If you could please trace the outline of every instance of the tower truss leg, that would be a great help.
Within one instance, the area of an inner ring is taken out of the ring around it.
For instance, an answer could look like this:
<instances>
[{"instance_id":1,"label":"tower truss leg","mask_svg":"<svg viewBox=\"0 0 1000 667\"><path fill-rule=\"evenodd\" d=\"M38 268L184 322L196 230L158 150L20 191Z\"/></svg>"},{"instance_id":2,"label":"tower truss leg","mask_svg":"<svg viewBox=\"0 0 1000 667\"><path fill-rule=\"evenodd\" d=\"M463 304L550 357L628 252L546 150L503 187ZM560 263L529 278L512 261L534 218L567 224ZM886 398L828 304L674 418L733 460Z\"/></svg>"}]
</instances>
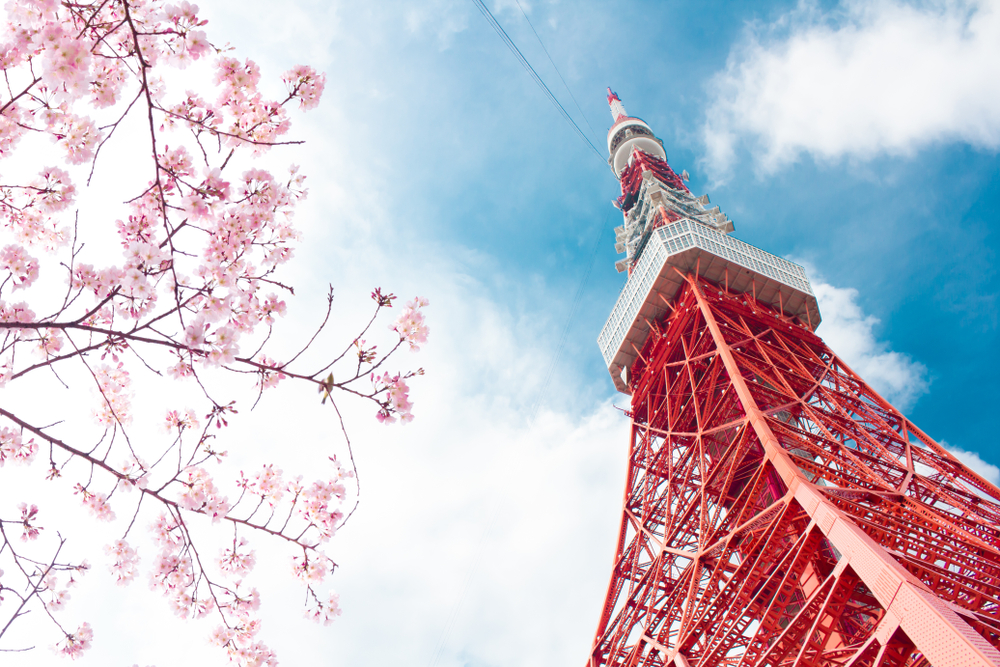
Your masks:
<instances>
[{"instance_id":1,"label":"tower truss leg","mask_svg":"<svg viewBox=\"0 0 1000 667\"><path fill-rule=\"evenodd\" d=\"M747 293L735 293L694 273L682 274L683 286L661 320L651 323L651 331L629 372L632 419L627 480L612 576L588 666L716 666L947 667L1000 665L1000 491L960 463L877 394L803 324Z\"/></svg>"}]
</instances>

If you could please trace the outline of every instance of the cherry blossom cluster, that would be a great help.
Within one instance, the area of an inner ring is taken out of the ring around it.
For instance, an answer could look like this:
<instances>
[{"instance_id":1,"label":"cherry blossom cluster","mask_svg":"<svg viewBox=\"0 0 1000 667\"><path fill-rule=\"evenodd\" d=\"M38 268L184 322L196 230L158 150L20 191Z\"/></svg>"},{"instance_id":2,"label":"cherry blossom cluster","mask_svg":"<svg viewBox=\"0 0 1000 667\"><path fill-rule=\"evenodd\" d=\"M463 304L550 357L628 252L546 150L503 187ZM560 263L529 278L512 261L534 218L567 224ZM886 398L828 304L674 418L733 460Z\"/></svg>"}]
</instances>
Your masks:
<instances>
[{"instance_id":1,"label":"cherry blossom cluster","mask_svg":"<svg viewBox=\"0 0 1000 667\"><path fill-rule=\"evenodd\" d=\"M164 427L168 432L176 430L179 434L186 429L198 429L199 425L199 421L195 412L190 408L183 411L177 410L168 410L166 414Z\"/></svg>"},{"instance_id":2,"label":"cherry blossom cluster","mask_svg":"<svg viewBox=\"0 0 1000 667\"><path fill-rule=\"evenodd\" d=\"M324 557L318 557L314 555L311 559L307 552L302 556L295 556L292 560L292 571L295 576L301 580L308 583L322 583L329 572L330 568L330 560Z\"/></svg>"},{"instance_id":3,"label":"cherry blossom cluster","mask_svg":"<svg viewBox=\"0 0 1000 667\"><path fill-rule=\"evenodd\" d=\"M273 506L281 499L285 491L285 484L282 478L282 471L271 464L265 464L262 469L250 478L241 475L238 486L251 494L259 497Z\"/></svg>"},{"instance_id":4,"label":"cherry blossom cluster","mask_svg":"<svg viewBox=\"0 0 1000 667\"><path fill-rule=\"evenodd\" d=\"M0 299L0 323L11 325L19 323L30 324L36 321L35 312L24 302L8 303ZM17 342L35 340L37 337L34 329L12 327L4 329L5 339L4 351L8 353L8 359L4 364L8 368L7 374L12 374L10 357Z\"/></svg>"},{"instance_id":5,"label":"cherry blossom cluster","mask_svg":"<svg viewBox=\"0 0 1000 667\"><path fill-rule=\"evenodd\" d=\"M419 351L419 345L427 342L429 329L425 322L424 316L420 309L429 305L429 301L422 297L417 297L408 303L390 328L398 333L401 339L409 344L411 351Z\"/></svg>"},{"instance_id":6,"label":"cherry blossom cluster","mask_svg":"<svg viewBox=\"0 0 1000 667\"><path fill-rule=\"evenodd\" d=\"M404 423L411 421L413 417L411 412L412 404L409 399L409 388L406 382L406 378L398 374L391 376L386 372L380 376L372 375L372 381L377 390L385 393L387 397L376 415L377 420L381 423L390 424L396 421L396 415Z\"/></svg>"},{"instance_id":7,"label":"cherry blossom cluster","mask_svg":"<svg viewBox=\"0 0 1000 667\"><path fill-rule=\"evenodd\" d=\"M226 497L222 495L207 471L202 468L189 468L181 481L182 490L179 500L180 506L186 509L206 514L217 520L226 515L230 506Z\"/></svg>"},{"instance_id":8,"label":"cherry blossom cluster","mask_svg":"<svg viewBox=\"0 0 1000 667\"><path fill-rule=\"evenodd\" d=\"M118 424L128 424L131 420L131 393L130 389L131 379L122 362L113 367L103 363L95 371L95 378L97 386L98 402L94 412L95 420L103 426L108 427Z\"/></svg>"},{"instance_id":9,"label":"cherry blossom cluster","mask_svg":"<svg viewBox=\"0 0 1000 667\"><path fill-rule=\"evenodd\" d=\"M168 600L175 614L182 618L203 617L210 613L214 606L213 598L208 595L200 595L195 573L195 565L192 558L189 539L183 526L176 517L166 514L162 514L151 527L151 531L160 550L153 562L149 578L150 588L163 594Z\"/></svg>"},{"instance_id":10,"label":"cherry blossom cluster","mask_svg":"<svg viewBox=\"0 0 1000 667\"><path fill-rule=\"evenodd\" d=\"M37 453L38 447L34 439L24 440L21 432L12 428L0 427L0 468L9 460L14 463L21 464L30 464Z\"/></svg>"},{"instance_id":11,"label":"cherry blossom cluster","mask_svg":"<svg viewBox=\"0 0 1000 667\"><path fill-rule=\"evenodd\" d=\"M316 622L322 623L324 625L330 625L335 619L341 615L341 609L339 605L339 595L334 592L329 595L325 601L318 598L313 598L307 606L305 612L305 616Z\"/></svg>"},{"instance_id":12,"label":"cherry blossom cluster","mask_svg":"<svg viewBox=\"0 0 1000 667\"><path fill-rule=\"evenodd\" d=\"M21 515L22 532L21 537L21 541L31 541L37 539L42 529L32 523L37 519L38 512L38 508L35 504L20 503L19 508Z\"/></svg>"},{"instance_id":13,"label":"cherry blossom cluster","mask_svg":"<svg viewBox=\"0 0 1000 667\"><path fill-rule=\"evenodd\" d=\"M63 640L55 646L56 652L65 656L75 659L82 656L83 652L91 646L93 635L93 630L88 622L83 622L74 633L66 634Z\"/></svg>"},{"instance_id":14,"label":"cherry blossom cluster","mask_svg":"<svg viewBox=\"0 0 1000 667\"><path fill-rule=\"evenodd\" d=\"M146 490L149 482L149 466L145 464L142 460L133 455L131 455L122 462L117 471L119 473L118 488L123 489L126 493L135 488L142 490Z\"/></svg>"},{"instance_id":15,"label":"cherry blossom cluster","mask_svg":"<svg viewBox=\"0 0 1000 667\"><path fill-rule=\"evenodd\" d=\"M285 73L282 78L286 85L290 96L295 97L299 100L301 109L306 110L317 107L325 85L325 75L317 74L312 68L300 65Z\"/></svg>"},{"instance_id":16,"label":"cherry blossom cluster","mask_svg":"<svg viewBox=\"0 0 1000 667\"><path fill-rule=\"evenodd\" d=\"M280 381L287 379L287 375L282 372L280 363L266 356L262 356L259 360L259 370L260 376L258 380L258 385L262 390L276 387Z\"/></svg>"},{"instance_id":17,"label":"cherry blossom cluster","mask_svg":"<svg viewBox=\"0 0 1000 667\"><path fill-rule=\"evenodd\" d=\"M256 556L254 550L246 548L248 544L247 540L243 537L237 544L234 539L232 547L224 549L217 560L220 570L228 574L233 575L241 579L252 571L256 563Z\"/></svg>"},{"instance_id":18,"label":"cherry blossom cluster","mask_svg":"<svg viewBox=\"0 0 1000 667\"><path fill-rule=\"evenodd\" d=\"M22 185L8 185L0 190L0 224L9 229L16 243L50 249L61 246L66 242L68 232L58 216L75 201L76 188L67 172L56 167L49 167L42 170L37 177ZM12 111L9 105L0 115L0 119L7 119L13 114L19 115L20 111ZM0 157L5 156L14 147L8 144L6 152L0 145ZM5 120L0 120L1 127Z\"/></svg>"},{"instance_id":19,"label":"cherry blossom cluster","mask_svg":"<svg viewBox=\"0 0 1000 667\"><path fill-rule=\"evenodd\" d=\"M8 279L13 281L13 289L25 288L30 286L38 276L39 268L37 259L29 255L23 246L11 243L0 250L0 271L5 271L9 274Z\"/></svg>"},{"instance_id":20,"label":"cherry blossom cluster","mask_svg":"<svg viewBox=\"0 0 1000 667\"><path fill-rule=\"evenodd\" d=\"M138 554L134 548L129 545L127 541L120 539L105 547L106 552L110 558L111 562L109 566L110 571L116 578L116 582L120 585L126 585L132 581L135 577L139 560Z\"/></svg>"},{"instance_id":21,"label":"cherry blossom cluster","mask_svg":"<svg viewBox=\"0 0 1000 667\"><path fill-rule=\"evenodd\" d=\"M103 493L90 491L81 484L77 484L74 489L74 493L81 495L84 506L99 520L109 522L114 520L116 516L110 505L107 495Z\"/></svg>"},{"instance_id":22,"label":"cherry blossom cluster","mask_svg":"<svg viewBox=\"0 0 1000 667\"><path fill-rule=\"evenodd\" d=\"M57 611L63 608L71 597L68 588L76 582L70 577L65 588L59 588L57 575L51 572L43 577L43 583L45 591L50 595L46 605L49 610Z\"/></svg>"},{"instance_id":23,"label":"cherry blossom cluster","mask_svg":"<svg viewBox=\"0 0 1000 667\"><path fill-rule=\"evenodd\" d=\"M310 528L315 528L318 533L321 542L326 542L334 535L343 516L339 506L345 497L346 491L344 484L338 481L315 481L308 487L302 488L297 481L289 485L297 496L296 505L297 514L307 521Z\"/></svg>"}]
</instances>

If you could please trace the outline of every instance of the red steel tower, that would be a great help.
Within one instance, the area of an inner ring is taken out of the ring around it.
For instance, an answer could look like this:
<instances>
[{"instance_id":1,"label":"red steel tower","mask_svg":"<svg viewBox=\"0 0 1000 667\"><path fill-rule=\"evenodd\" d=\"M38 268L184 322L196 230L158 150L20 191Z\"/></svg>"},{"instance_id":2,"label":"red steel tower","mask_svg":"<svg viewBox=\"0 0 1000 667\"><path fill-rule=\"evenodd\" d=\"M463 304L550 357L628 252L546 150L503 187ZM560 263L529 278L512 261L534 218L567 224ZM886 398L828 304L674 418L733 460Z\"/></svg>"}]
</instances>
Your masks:
<instances>
[{"instance_id":1,"label":"red steel tower","mask_svg":"<svg viewBox=\"0 0 1000 667\"><path fill-rule=\"evenodd\" d=\"M875 392L812 332L821 321L816 300L803 268L731 237L732 224L705 196L696 198L669 165L662 144L644 121L628 116L618 97L608 89L614 124L608 134L609 162L621 184L624 225L614 230L628 279L598 341L616 387L631 398L628 472L612 577L587 666L787 666L1000 667L1000 490L963 465Z\"/></svg>"}]
</instances>

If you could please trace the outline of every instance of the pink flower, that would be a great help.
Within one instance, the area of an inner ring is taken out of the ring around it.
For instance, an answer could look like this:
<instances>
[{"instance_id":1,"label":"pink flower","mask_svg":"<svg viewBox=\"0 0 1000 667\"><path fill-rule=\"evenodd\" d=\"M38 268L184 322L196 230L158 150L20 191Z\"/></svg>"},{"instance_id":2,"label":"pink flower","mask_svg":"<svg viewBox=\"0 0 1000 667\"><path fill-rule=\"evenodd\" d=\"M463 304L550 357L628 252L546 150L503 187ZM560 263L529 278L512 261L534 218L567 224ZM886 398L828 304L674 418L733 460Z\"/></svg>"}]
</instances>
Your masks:
<instances>
[{"instance_id":1,"label":"pink flower","mask_svg":"<svg viewBox=\"0 0 1000 667\"><path fill-rule=\"evenodd\" d=\"M83 498L83 503L99 521L111 521L115 519L115 514L111 508L106 494L91 492L78 483L74 489L74 494L82 494Z\"/></svg>"},{"instance_id":2,"label":"pink flower","mask_svg":"<svg viewBox=\"0 0 1000 667\"><path fill-rule=\"evenodd\" d=\"M376 417L380 423L390 424L395 422L397 413L402 423L409 423L413 418L411 411L413 406L409 399L409 387L403 378L399 375L393 376L385 373L380 377L373 374L372 379L377 392L385 391L387 395L381 410L377 413Z\"/></svg>"},{"instance_id":3,"label":"pink flower","mask_svg":"<svg viewBox=\"0 0 1000 667\"><path fill-rule=\"evenodd\" d=\"M56 645L54 648L57 652L74 659L81 657L84 651L90 648L93 637L93 632L89 623L85 622L79 626L75 633L67 634L63 641Z\"/></svg>"},{"instance_id":4,"label":"pink flower","mask_svg":"<svg viewBox=\"0 0 1000 667\"><path fill-rule=\"evenodd\" d=\"M53 138L65 150L67 162L71 164L82 164L91 160L101 139L101 134L96 124L90 118L69 114L61 114L52 126Z\"/></svg>"},{"instance_id":5,"label":"pink flower","mask_svg":"<svg viewBox=\"0 0 1000 667\"><path fill-rule=\"evenodd\" d=\"M186 471L187 481L181 480L183 488L178 502L180 506L188 510L197 511L207 514L217 521L225 515L229 509L227 498L221 495L207 471L201 468L190 468Z\"/></svg>"},{"instance_id":6,"label":"pink flower","mask_svg":"<svg viewBox=\"0 0 1000 667\"><path fill-rule=\"evenodd\" d=\"M213 632L210 638L211 643L221 647L227 645L234 637L236 633L230 628L223 626L218 626Z\"/></svg>"},{"instance_id":7,"label":"pink flower","mask_svg":"<svg viewBox=\"0 0 1000 667\"><path fill-rule=\"evenodd\" d=\"M199 316L185 329L184 344L188 347L194 349L200 349L205 343L206 339L205 337L208 324L203 317Z\"/></svg>"},{"instance_id":8,"label":"pink flower","mask_svg":"<svg viewBox=\"0 0 1000 667\"><path fill-rule=\"evenodd\" d=\"M156 521L149 527L156 543L163 549L167 551L177 548L184 542L179 527L174 518L166 514L160 514Z\"/></svg>"},{"instance_id":9,"label":"pink flower","mask_svg":"<svg viewBox=\"0 0 1000 667\"><path fill-rule=\"evenodd\" d=\"M290 97L295 97L299 99L301 109L308 110L318 106L325 84L325 74L319 74L311 67L299 65L285 73L282 78L288 89Z\"/></svg>"},{"instance_id":10,"label":"pink flower","mask_svg":"<svg viewBox=\"0 0 1000 667\"><path fill-rule=\"evenodd\" d=\"M129 545L125 540L117 540L117 541L105 547L105 551L112 557L112 562L108 569L116 576L116 583L119 585L126 585L134 579L139 559L136 550Z\"/></svg>"},{"instance_id":11,"label":"pink flower","mask_svg":"<svg viewBox=\"0 0 1000 667\"><path fill-rule=\"evenodd\" d=\"M242 65L235 58L221 57L217 63L215 82L222 85L229 94L235 91L255 88L260 79L259 67L252 61L248 59Z\"/></svg>"},{"instance_id":12,"label":"pink flower","mask_svg":"<svg viewBox=\"0 0 1000 667\"><path fill-rule=\"evenodd\" d=\"M260 377L258 381L258 386L262 389L266 389L276 387L280 381L288 377L278 369L282 365L266 356L260 357L260 364L268 368L259 369ZM276 370L268 370L269 367Z\"/></svg>"},{"instance_id":13,"label":"pink flower","mask_svg":"<svg viewBox=\"0 0 1000 667\"><path fill-rule=\"evenodd\" d=\"M311 558L306 555L299 557L297 556L292 558L292 570L296 577L307 583L321 583L325 578L329 571L329 561L324 557L315 555Z\"/></svg>"},{"instance_id":14,"label":"pink flower","mask_svg":"<svg viewBox=\"0 0 1000 667\"><path fill-rule=\"evenodd\" d=\"M94 75L90 83L91 102L97 109L106 108L112 106L118 101L121 90L126 80L127 70L119 60L110 60L101 63L95 70Z\"/></svg>"},{"instance_id":15,"label":"pink flower","mask_svg":"<svg viewBox=\"0 0 1000 667\"><path fill-rule=\"evenodd\" d=\"M341 610L339 604L339 595L332 591L325 602L315 600L315 607L306 609L305 616L317 622L321 622L325 625L330 625L337 617L341 615Z\"/></svg>"},{"instance_id":16,"label":"pink flower","mask_svg":"<svg viewBox=\"0 0 1000 667\"><path fill-rule=\"evenodd\" d=\"M0 427L0 467L3 467L4 463L8 459L17 464L28 464L32 462L39 448L33 439L26 442L23 441L20 431L4 427Z\"/></svg>"},{"instance_id":17,"label":"pink flower","mask_svg":"<svg viewBox=\"0 0 1000 667\"><path fill-rule=\"evenodd\" d=\"M57 99L71 99L80 94L85 88L89 80L91 57L86 41L77 39L76 34L64 33L58 24L49 24L42 32L42 39L47 44L43 54L43 68L42 77L44 85L52 92Z\"/></svg>"},{"instance_id":18,"label":"pink flower","mask_svg":"<svg viewBox=\"0 0 1000 667\"><path fill-rule=\"evenodd\" d=\"M239 547L246 547L247 541L242 538L237 546L223 550L217 562L222 571L234 574L241 577L249 573L253 568L256 561L254 550L239 551Z\"/></svg>"},{"instance_id":19,"label":"pink flower","mask_svg":"<svg viewBox=\"0 0 1000 667\"><path fill-rule=\"evenodd\" d=\"M308 488L301 491L297 507L297 512L319 531L321 541L328 541L335 533L343 514L331 505L341 503L346 494L344 485L336 481L321 482L317 481Z\"/></svg>"},{"instance_id":20,"label":"pink flower","mask_svg":"<svg viewBox=\"0 0 1000 667\"><path fill-rule=\"evenodd\" d=\"M199 426L199 421L193 410L187 409L182 413L177 410L169 410L166 414L164 429L169 432L176 429L179 433L187 429L197 429Z\"/></svg>"},{"instance_id":21,"label":"pink flower","mask_svg":"<svg viewBox=\"0 0 1000 667\"><path fill-rule=\"evenodd\" d=\"M13 280L13 290L29 287L37 279L39 272L38 260L27 254L23 246L10 244L4 247L0 252L0 270L9 271Z\"/></svg>"},{"instance_id":22,"label":"pink flower","mask_svg":"<svg viewBox=\"0 0 1000 667\"><path fill-rule=\"evenodd\" d=\"M19 508L21 512L22 532L21 541L34 541L39 535L41 528L32 525L31 523L37 516L38 510L37 506L33 504L29 506L25 503L20 503Z\"/></svg>"},{"instance_id":23,"label":"pink flower","mask_svg":"<svg viewBox=\"0 0 1000 667\"><path fill-rule=\"evenodd\" d=\"M410 347L411 351L419 351L419 344L426 343L429 332L429 329L425 323L423 313L418 309L429 305L428 299L422 297L418 297L409 302L390 328L400 334L401 340L408 342Z\"/></svg>"},{"instance_id":24,"label":"pink flower","mask_svg":"<svg viewBox=\"0 0 1000 667\"><path fill-rule=\"evenodd\" d=\"M102 364L95 369L95 378L97 382L98 405L94 411L94 416L98 423L106 427L110 427L116 424L128 424L131 420L131 378L121 362L115 366Z\"/></svg>"}]
</instances>

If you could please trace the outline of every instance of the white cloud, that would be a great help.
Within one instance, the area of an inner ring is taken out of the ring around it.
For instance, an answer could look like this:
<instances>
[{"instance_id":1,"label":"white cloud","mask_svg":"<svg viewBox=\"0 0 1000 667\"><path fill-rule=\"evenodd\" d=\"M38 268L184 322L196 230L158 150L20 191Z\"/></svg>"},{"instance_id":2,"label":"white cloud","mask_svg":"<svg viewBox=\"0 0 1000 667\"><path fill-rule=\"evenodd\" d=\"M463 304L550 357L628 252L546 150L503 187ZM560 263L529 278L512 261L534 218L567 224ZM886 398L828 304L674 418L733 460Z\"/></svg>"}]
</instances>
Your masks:
<instances>
[{"instance_id":1,"label":"white cloud","mask_svg":"<svg viewBox=\"0 0 1000 667\"><path fill-rule=\"evenodd\" d=\"M301 619L302 592L288 572L289 552L257 539L264 640L275 648L284 664L362 665L429 664L441 641L436 667L478 664L550 665L575 654L584 658L597 623L611 567L625 473L628 420L608 403L580 405L573 400L580 385L573 360L563 358L548 386L544 379L563 321L552 314L557 298L528 303L513 297L526 289L485 253L403 237L398 212L376 204L382 183L370 177L371 165L328 160L328 154L345 154L337 132L309 128L336 125L336 108L325 117L296 119L296 130L312 141L296 152L315 190L302 207L300 223L307 239L289 272L299 289L280 333L292 348L321 315L327 280L336 283L335 345L351 339L371 304L367 294L376 284L407 297L429 295L430 342L417 356L404 352L396 368L423 365L429 374L412 382L416 420L406 427L377 425L371 405L344 403L361 475L363 502L348 526L331 542L331 554L341 566L331 583L340 592L344 615L328 629ZM95 626L95 647L77 664L225 664L220 651L206 642L214 622L183 622L173 617L168 604L139 581L124 589L112 585L102 547L121 534L91 523L67 483L44 483L45 464L40 459L32 469L0 485L0 508L38 499L51 537L61 528L73 556L89 556L95 567L76 588L65 618L70 628L85 618ZM334 452L345 458L337 428L314 391L267 394L258 410L242 410L224 435L236 468L251 460L272 460L292 476ZM23 667L51 664L49 627L28 618L17 636L41 648L17 657ZM152 564L154 549L136 535L144 569ZM509 300L492 297L490 286L498 281ZM149 417L136 423L160 423L162 409ZM127 501L116 496L120 516L126 517ZM163 407L164 396L148 394L156 406ZM282 67L261 59L272 75ZM71 405L86 412L87 396ZM540 276L529 289L546 290ZM99 202L101 190L84 195ZM148 515L137 523L142 534Z\"/></svg>"},{"instance_id":2,"label":"white cloud","mask_svg":"<svg viewBox=\"0 0 1000 667\"><path fill-rule=\"evenodd\" d=\"M929 389L926 367L904 354L892 351L887 343L876 338L875 330L880 321L875 317L864 313L857 301L858 291L852 288L839 288L817 280L812 286L818 301L823 320L817 331L836 354L841 358L872 387L899 409L905 412Z\"/></svg>"},{"instance_id":3,"label":"white cloud","mask_svg":"<svg viewBox=\"0 0 1000 667\"><path fill-rule=\"evenodd\" d=\"M798 159L804 153L821 160L845 158L867 159L882 154L907 154L934 142L957 141L992 150L1000 146L1000 4L995 0L934 0L912 3L889 0L866 2L848 0L834 12L823 13L807 2L770 25L749 25L744 43L731 51L726 68L709 83L710 104L703 130L707 171L720 181L728 176L742 144L753 154L757 168L769 173Z\"/></svg>"},{"instance_id":4,"label":"white cloud","mask_svg":"<svg viewBox=\"0 0 1000 667\"><path fill-rule=\"evenodd\" d=\"M1000 468L983 460L977 453L967 451L952 446L941 440L940 444L963 463L967 467L972 470L991 483L996 486L1000 486Z\"/></svg>"},{"instance_id":5,"label":"white cloud","mask_svg":"<svg viewBox=\"0 0 1000 667\"><path fill-rule=\"evenodd\" d=\"M410 7L406 13L406 26L409 31L416 34L433 33L437 39L440 49L448 48L456 35L469 27L469 17L467 3L456 0L434 0Z\"/></svg>"},{"instance_id":6,"label":"white cloud","mask_svg":"<svg viewBox=\"0 0 1000 667\"><path fill-rule=\"evenodd\" d=\"M347 334L368 308L372 281L430 296L431 341L417 355L406 352L392 368L423 365L429 374L412 382L416 419L411 425L382 426L376 423L371 405L343 401L361 477L363 499L358 512L331 543L331 554L341 566L330 582L340 592L344 615L328 628L301 619L302 591L289 573L290 552L251 536L259 558L255 580L263 596L261 639L277 650L283 664L364 665L409 664L451 667L468 664L552 665L576 654L583 661L595 629L611 569L625 475L628 420L608 402L562 410L552 408L579 390L571 359L563 359L548 386L543 386L560 323L489 298L481 280L471 275L484 267L481 256L422 247L400 255L375 243L359 258L340 257L336 318ZM97 531L67 484L43 482L45 466L38 463L13 484L0 485L0 507L46 493L46 518L58 516L73 553L88 552L95 567L75 590L66 617L71 625L87 618L95 627L95 646L78 664L223 664L219 650L206 642L215 622L183 622L173 618L168 604L139 581L125 589L112 586L101 547L119 536L102 524ZM256 411L242 410L223 434L236 468L251 460L273 460L289 475L309 470L330 453L344 454L337 427L312 390L267 393ZM284 335L311 329L324 293L316 253L305 246L300 267L314 270L292 305ZM48 635L22 634L42 647L17 658L24 667L52 664ZM152 564L154 550L137 534L143 568ZM125 499L116 499L121 517L127 515ZM376 277L368 264L390 268Z\"/></svg>"}]
</instances>

